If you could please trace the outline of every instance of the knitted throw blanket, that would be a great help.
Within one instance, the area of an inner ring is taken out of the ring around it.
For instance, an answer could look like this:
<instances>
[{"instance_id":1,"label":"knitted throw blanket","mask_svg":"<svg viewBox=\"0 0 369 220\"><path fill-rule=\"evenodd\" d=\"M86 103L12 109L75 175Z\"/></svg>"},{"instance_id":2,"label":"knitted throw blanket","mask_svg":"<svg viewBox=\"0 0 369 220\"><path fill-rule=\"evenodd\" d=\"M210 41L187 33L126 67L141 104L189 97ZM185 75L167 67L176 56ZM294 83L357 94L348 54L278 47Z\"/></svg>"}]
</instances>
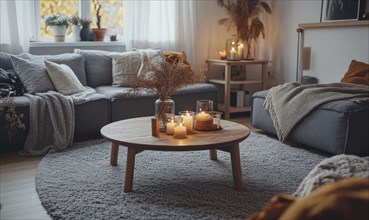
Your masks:
<instances>
[{"instance_id":1,"label":"knitted throw blanket","mask_svg":"<svg viewBox=\"0 0 369 220\"><path fill-rule=\"evenodd\" d=\"M85 91L68 96L66 96L54 91L50 91L43 93L29 94L27 93L24 95L30 99L30 125L29 132L22 151L18 153L22 155L45 155L49 150L60 151L65 149L68 147L73 145L74 132L75 126L75 117L74 104L81 104L90 100L90 95L96 92L94 89L86 87Z\"/></svg>"},{"instance_id":2,"label":"knitted throw blanket","mask_svg":"<svg viewBox=\"0 0 369 220\"><path fill-rule=\"evenodd\" d=\"M369 101L369 86L344 83L318 84L302 85L293 81L293 83L287 83L272 88L268 90L264 104L264 108L269 112L275 128L278 137L280 141L285 141L295 125L315 108L320 105L331 101L349 99L347 100L365 101Z\"/></svg>"},{"instance_id":3,"label":"knitted throw blanket","mask_svg":"<svg viewBox=\"0 0 369 220\"><path fill-rule=\"evenodd\" d=\"M369 183L369 157L361 157L353 155L347 155L341 154L326 159L322 161L314 168L310 172L304 179L299 186L297 190L293 195L300 197L304 197L308 195L313 191L323 185L329 183L336 182L343 179L355 177L368 177L368 185Z\"/></svg>"}]
</instances>

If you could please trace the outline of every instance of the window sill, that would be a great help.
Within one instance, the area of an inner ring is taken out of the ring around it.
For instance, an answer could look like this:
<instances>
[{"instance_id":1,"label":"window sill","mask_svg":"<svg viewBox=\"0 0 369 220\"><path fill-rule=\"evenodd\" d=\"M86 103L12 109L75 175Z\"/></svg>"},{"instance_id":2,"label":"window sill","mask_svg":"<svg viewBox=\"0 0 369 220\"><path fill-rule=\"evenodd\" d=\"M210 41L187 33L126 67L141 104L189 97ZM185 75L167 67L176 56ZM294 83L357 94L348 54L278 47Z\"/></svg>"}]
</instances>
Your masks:
<instances>
[{"instance_id":1,"label":"window sill","mask_svg":"<svg viewBox=\"0 0 369 220\"><path fill-rule=\"evenodd\" d=\"M74 47L83 46L81 47L88 46L98 47L101 46L101 47L108 46L125 46L125 42L121 41L75 41L68 41L68 40L64 42L43 41L38 41L30 42L30 47L72 47L70 46Z\"/></svg>"},{"instance_id":2,"label":"window sill","mask_svg":"<svg viewBox=\"0 0 369 220\"><path fill-rule=\"evenodd\" d=\"M29 53L37 55L49 55L67 53L73 53L76 49L89 50L101 50L113 52L123 52L126 50L126 46L125 42L119 41L81 41L77 42L69 40L64 41L66 42L41 41L35 42L30 42L30 46Z\"/></svg>"}]
</instances>

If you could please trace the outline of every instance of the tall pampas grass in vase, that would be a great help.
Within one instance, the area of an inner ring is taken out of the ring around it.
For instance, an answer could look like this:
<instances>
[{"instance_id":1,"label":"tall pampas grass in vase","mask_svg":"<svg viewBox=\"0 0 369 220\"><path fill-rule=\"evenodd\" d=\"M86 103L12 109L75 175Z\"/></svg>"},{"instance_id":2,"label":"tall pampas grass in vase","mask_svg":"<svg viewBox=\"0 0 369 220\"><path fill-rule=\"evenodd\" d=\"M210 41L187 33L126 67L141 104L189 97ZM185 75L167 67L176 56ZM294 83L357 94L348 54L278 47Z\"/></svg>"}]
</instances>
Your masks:
<instances>
[{"instance_id":1,"label":"tall pampas grass in vase","mask_svg":"<svg viewBox=\"0 0 369 220\"><path fill-rule=\"evenodd\" d=\"M218 23L221 25L226 25L230 29L235 26L237 31L237 35L238 39L246 43L247 47L247 52L246 59L252 58L251 49L252 41L257 41L261 35L264 39L265 37L264 25L259 16L263 13L271 14L272 13L271 9L267 3L263 1L259 0L217 0L219 6L225 8L229 16L228 18L219 19Z\"/></svg>"},{"instance_id":2,"label":"tall pampas grass in vase","mask_svg":"<svg viewBox=\"0 0 369 220\"><path fill-rule=\"evenodd\" d=\"M144 61L146 66L144 74L140 74L130 85L131 88L130 93L139 93L143 90L149 93L155 94L159 97L156 103L159 103L156 111L156 115L160 120L160 126L162 131L165 130L165 125L168 120L168 109L173 107L168 105L174 105L174 102L170 98L174 93L180 89L196 83L205 81L206 77L205 70L196 71L192 71L189 65L182 63L177 60L173 62L169 62L164 59L157 62ZM175 114L174 106L171 113L171 114Z\"/></svg>"}]
</instances>

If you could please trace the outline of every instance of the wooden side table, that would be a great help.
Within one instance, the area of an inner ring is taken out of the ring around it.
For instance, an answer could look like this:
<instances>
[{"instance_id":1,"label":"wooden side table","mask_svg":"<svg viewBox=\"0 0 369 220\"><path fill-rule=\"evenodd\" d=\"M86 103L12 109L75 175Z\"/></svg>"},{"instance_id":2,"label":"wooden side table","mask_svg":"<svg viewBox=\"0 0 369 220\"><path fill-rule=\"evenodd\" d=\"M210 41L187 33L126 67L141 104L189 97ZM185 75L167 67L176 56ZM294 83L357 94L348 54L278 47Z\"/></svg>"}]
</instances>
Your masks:
<instances>
[{"instance_id":1,"label":"wooden side table","mask_svg":"<svg viewBox=\"0 0 369 220\"><path fill-rule=\"evenodd\" d=\"M224 85L224 103L218 105L218 110L224 111L224 119L230 119L230 113L241 112L248 112L252 109L250 106L244 107L230 107L230 101L231 85L246 85L257 84L261 85L261 88L264 89L264 78L266 74L266 67L269 61L265 60L245 60L233 61L229 60L211 59L207 59L206 62L208 65L208 70L210 67L210 65L224 66L225 70L225 75L224 79L208 79L209 82ZM246 80L248 79L237 81L231 81L231 70L232 66L246 66L248 65L261 65L261 69L260 80Z\"/></svg>"}]
</instances>

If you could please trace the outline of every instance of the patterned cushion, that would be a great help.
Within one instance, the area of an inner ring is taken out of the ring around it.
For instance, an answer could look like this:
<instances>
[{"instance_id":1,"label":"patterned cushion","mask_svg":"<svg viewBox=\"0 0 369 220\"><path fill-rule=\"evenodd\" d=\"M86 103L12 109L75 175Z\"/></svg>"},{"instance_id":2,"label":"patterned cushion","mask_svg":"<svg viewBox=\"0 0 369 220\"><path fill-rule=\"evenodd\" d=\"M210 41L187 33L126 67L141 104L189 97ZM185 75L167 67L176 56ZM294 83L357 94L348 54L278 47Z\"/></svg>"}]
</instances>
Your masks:
<instances>
[{"instance_id":1,"label":"patterned cushion","mask_svg":"<svg viewBox=\"0 0 369 220\"><path fill-rule=\"evenodd\" d=\"M55 90L55 89L48 75L45 67L43 58L32 58L27 60L16 56L11 56L12 63L16 72L22 83L28 93L32 93L45 92L51 90Z\"/></svg>"}]
</instances>

